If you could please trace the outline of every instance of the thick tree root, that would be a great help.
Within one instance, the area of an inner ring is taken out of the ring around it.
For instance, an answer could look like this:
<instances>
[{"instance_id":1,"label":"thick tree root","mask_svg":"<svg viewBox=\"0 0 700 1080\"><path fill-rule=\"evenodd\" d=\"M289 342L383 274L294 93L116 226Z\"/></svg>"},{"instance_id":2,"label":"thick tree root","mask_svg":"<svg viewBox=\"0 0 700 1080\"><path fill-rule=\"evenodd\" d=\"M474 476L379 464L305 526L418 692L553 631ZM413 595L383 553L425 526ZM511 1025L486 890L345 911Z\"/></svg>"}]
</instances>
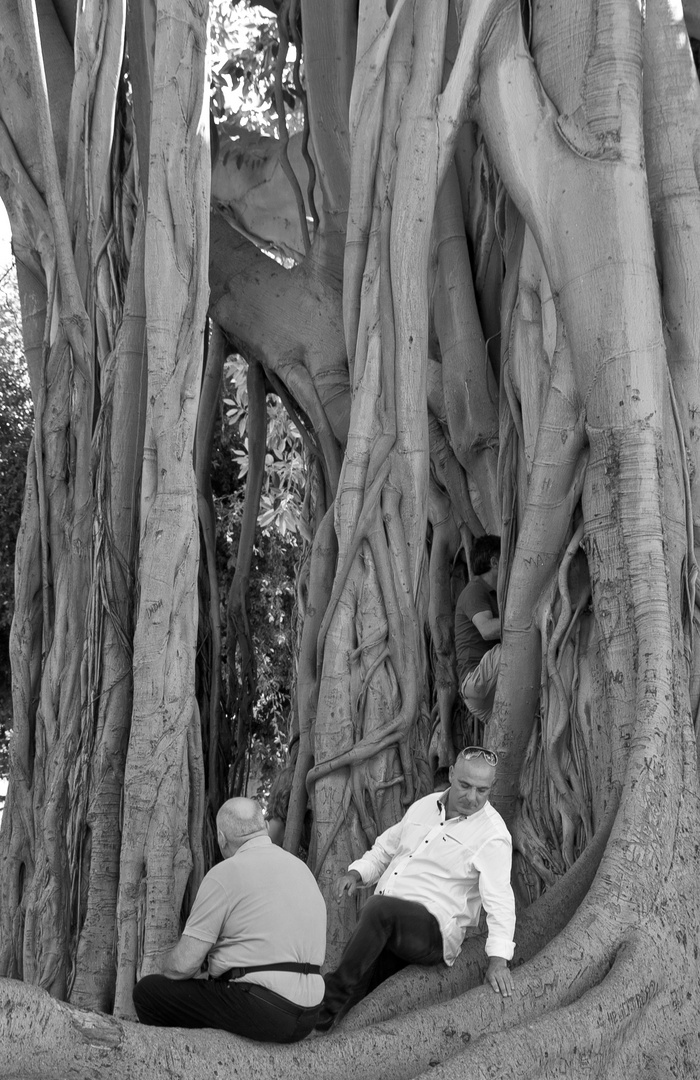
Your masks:
<instances>
[{"instance_id":1,"label":"thick tree root","mask_svg":"<svg viewBox=\"0 0 700 1080\"><path fill-rule=\"evenodd\" d=\"M155 1076L169 1080L210 1080L218 1075L244 1080L335 1080L339 1074L351 1080L407 1080L425 1071L433 1062L443 1062L460 1053L466 1043L516 1024L522 1024L558 1006L570 1004L603 977L610 962L599 947L598 961L590 960L591 941L565 934L553 956L544 954L516 974L516 995L505 1002L488 987L478 988L445 1004L433 1005L364 1030L313 1038L291 1047L254 1043L222 1032L170 1030L146 1027L74 1009L23 983L0 980L0 1044L5 1076L22 1076L24 1080L70 1076L72 1080L93 1080L103 1074L113 1080L151 1080Z\"/></svg>"},{"instance_id":2,"label":"thick tree root","mask_svg":"<svg viewBox=\"0 0 700 1080\"><path fill-rule=\"evenodd\" d=\"M460 1053L467 1042L501 1031L503 1027L526 1023L554 1007L569 1005L604 976L609 963L605 948L599 944L597 962L591 963L591 942L582 934L580 940L567 928L558 940L525 967L516 969L516 995L506 1003L485 986L459 996L459 989L479 982L484 945L478 937L467 947L458 982L450 983L456 974L416 969L409 977L414 984L409 998L403 991L401 1015L372 1027L373 1016L365 1014L360 1032L351 1030L362 1018L358 1007L338 1034L311 1039L294 1047L261 1045L216 1031L171 1031L145 1027L69 1008L33 987L14 981L0 981L0 1040L3 1075L31 1079L69 1075L76 1080L109 1074L110 1080L150 1080L155 1075L171 1080L209 1078L225 1071L227 1076L264 1080L346 1076L366 1080L404 1080ZM556 912L564 922L587 889L598 863L595 840L578 865L531 909L532 941L525 935L528 912L523 917L521 939L534 951L542 945L542 933L556 930ZM447 1003L426 1005L426 996L433 1001L437 984L437 1001L452 996ZM601 830L599 845L603 848L607 830ZM409 1012L414 1003L423 1007Z\"/></svg>"},{"instance_id":3,"label":"thick tree root","mask_svg":"<svg viewBox=\"0 0 700 1080\"><path fill-rule=\"evenodd\" d=\"M695 962L695 938L681 926L693 869L679 852L678 867L666 866L665 885L647 912L643 930L624 931L625 914L616 901L609 910L610 878L603 874L563 931L529 962L515 969L515 993L506 1001L484 985L445 1002L410 1011L385 1022L312 1038L292 1047L253 1043L221 1032L151 1029L70 1008L25 983L0 980L0 1076L36 1080L70 1076L72 1080L94 1080L103 1074L113 1080L207 1080L219 1076L243 1080L335 1080L340 1075L351 1080L411 1080L416 1077L508 1077L516 1080L560 1074L573 1078L626 1077L625 1068L651 1062L653 1077L693 1076L678 1065L700 1055L697 1033L697 973L690 993L686 973ZM545 908L546 895L532 910Z\"/></svg>"},{"instance_id":4,"label":"thick tree root","mask_svg":"<svg viewBox=\"0 0 700 1080\"><path fill-rule=\"evenodd\" d=\"M420 1075L418 1080L456 1080L484 1078L491 1080L543 1080L548 1077L565 1077L569 1080L625 1080L641 1071L657 1080L667 1077L695 1077L700 1066L700 1041L697 1030L697 1003L684 1005L668 983L669 958L660 952L659 943L638 932L633 940L620 947L609 975L572 1005L552 1011L534 1023L524 1023L501 1033L482 1037L444 1065L434 1061L428 1071ZM677 1039L669 1038L669 1027L679 1034Z\"/></svg>"}]
</instances>

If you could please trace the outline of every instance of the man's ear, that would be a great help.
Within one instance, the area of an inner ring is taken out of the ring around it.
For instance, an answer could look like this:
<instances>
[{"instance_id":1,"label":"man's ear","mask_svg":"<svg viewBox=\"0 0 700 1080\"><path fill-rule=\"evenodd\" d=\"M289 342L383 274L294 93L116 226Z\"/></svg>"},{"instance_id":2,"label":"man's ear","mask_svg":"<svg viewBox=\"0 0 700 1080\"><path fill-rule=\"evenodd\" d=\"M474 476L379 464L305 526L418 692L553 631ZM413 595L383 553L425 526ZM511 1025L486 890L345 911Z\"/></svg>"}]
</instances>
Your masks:
<instances>
[{"instance_id":1,"label":"man's ear","mask_svg":"<svg viewBox=\"0 0 700 1080\"><path fill-rule=\"evenodd\" d=\"M454 765L450 765L448 771L448 779L451 785L452 781L454 772Z\"/></svg>"}]
</instances>

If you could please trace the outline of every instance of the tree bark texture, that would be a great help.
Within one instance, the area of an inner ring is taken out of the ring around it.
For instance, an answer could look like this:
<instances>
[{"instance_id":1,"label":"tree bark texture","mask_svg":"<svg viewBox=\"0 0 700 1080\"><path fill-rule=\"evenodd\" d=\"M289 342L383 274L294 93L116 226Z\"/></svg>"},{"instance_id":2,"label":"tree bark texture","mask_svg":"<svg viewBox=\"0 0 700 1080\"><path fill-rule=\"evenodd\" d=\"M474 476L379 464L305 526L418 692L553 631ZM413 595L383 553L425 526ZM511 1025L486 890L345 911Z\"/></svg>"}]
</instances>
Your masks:
<instances>
[{"instance_id":1,"label":"tree bark texture","mask_svg":"<svg viewBox=\"0 0 700 1080\"><path fill-rule=\"evenodd\" d=\"M11 217L20 273L25 341L37 419L18 553L13 651L15 716L11 784L3 825L0 973L35 987L3 980L0 1033L11 1071L31 1078L61 1067L78 1076L212 1076L222 1065L236 1076L549 1077L693 1076L700 1068L698 1012L698 618L698 272L700 91L689 38L700 34L698 5L636 0L394 0L306 0L281 6L283 38L302 37L308 131L273 141L243 133L218 147L210 214L205 102L205 5L83 5L74 27L60 8L4 5L0 110L0 189ZM330 900L334 877L434 783L429 760L450 765L469 730L501 755L494 801L513 831L518 921L514 998L505 1002L483 986L483 933L470 934L455 967L401 972L350 1013L336 1034L291 1049L254 1046L224 1035L147 1033L130 1023L133 979L159 966L211 856L204 821L224 796L226 768L244 776L243 744L254 700L254 669L247 630L247 580L265 451L265 390L272 384L294 412L313 459L314 509L297 682L299 733L285 847L296 851L308 802L315 819L309 861L329 899L329 965L335 961L357 916L356 902ZM218 758L216 702L196 696L198 522L193 455L195 426L209 597L216 597L205 461L216 393L215 372L201 383L207 259L211 316L250 364L251 492L233 592L238 638L227 642L233 666L241 662L237 762ZM484 731L471 727L458 695L452 619L473 536L499 532L502 651L494 715ZM118 80L126 38L133 94L127 101ZM117 1014L116 1020L50 1000L42 993ZM262 254L273 249L296 261L291 269Z\"/></svg>"},{"instance_id":2,"label":"tree bark texture","mask_svg":"<svg viewBox=\"0 0 700 1080\"><path fill-rule=\"evenodd\" d=\"M134 703L124 783L124 818L118 904L118 965L115 1008L123 1014L132 1014L131 992L136 974L148 974L171 943L179 925L180 901L191 873L200 881L205 871L198 853L203 820L198 792L204 781L194 680L197 633L197 576L199 541L193 447L202 369L204 327L207 303L208 209L210 169L205 88L207 1L197 5L168 3L157 8L151 118L145 284L148 381L140 514L140 591L134 638ZM199 818L190 834L190 804L200 804ZM170 65L174 54L182 59L175 74Z\"/></svg>"}]
</instances>

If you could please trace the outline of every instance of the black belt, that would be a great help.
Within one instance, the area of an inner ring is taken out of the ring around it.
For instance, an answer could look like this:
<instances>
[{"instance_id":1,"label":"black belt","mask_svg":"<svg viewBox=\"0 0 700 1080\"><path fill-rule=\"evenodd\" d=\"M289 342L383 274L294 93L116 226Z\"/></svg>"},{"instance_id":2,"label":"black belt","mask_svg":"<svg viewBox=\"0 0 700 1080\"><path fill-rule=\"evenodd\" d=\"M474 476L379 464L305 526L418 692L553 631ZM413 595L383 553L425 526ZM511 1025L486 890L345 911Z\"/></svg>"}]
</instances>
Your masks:
<instances>
[{"instance_id":1,"label":"black belt","mask_svg":"<svg viewBox=\"0 0 700 1080\"><path fill-rule=\"evenodd\" d=\"M296 972L304 974L320 974L321 969L319 965L295 962L282 962L278 963L270 963L254 966L232 968L215 977L217 981L227 981L240 978L250 973L265 971L281 971Z\"/></svg>"}]
</instances>

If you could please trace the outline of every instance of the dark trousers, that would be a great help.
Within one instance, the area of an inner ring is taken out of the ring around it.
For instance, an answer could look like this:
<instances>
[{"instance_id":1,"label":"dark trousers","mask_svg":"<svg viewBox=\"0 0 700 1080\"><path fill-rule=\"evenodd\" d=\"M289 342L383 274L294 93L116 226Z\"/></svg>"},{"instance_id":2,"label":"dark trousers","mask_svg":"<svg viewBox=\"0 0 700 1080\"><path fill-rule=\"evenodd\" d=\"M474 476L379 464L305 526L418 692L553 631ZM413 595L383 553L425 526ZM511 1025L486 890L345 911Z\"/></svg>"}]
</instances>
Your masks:
<instances>
[{"instance_id":1,"label":"dark trousers","mask_svg":"<svg viewBox=\"0 0 700 1080\"><path fill-rule=\"evenodd\" d=\"M438 921L421 904L396 898L374 895L361 912L359 921L336 970L325 977L325 991L321 1019L326 1024L333 1018L342 1016L355 1004L391 975L411 963L430 965L443 961L443 943Z\"/></svg>"},{"instance_id":2,"label":"dark trousers","mask_svg":"<svg viewBox=\"0 0 700 1080\"><path fill-rule=\"evenodd\" d=\"M200 979L173 980L161 975L150 975L141 979L134 988L133 999L139 1019L144 1024L170 1027L205 1028L219 1028L254 1040L290 1043L304 1038L313 1028L318 1017L320 1005L308 1008L297 1005L267 988L249 982Z\"/></svg>"}]
</instances>

